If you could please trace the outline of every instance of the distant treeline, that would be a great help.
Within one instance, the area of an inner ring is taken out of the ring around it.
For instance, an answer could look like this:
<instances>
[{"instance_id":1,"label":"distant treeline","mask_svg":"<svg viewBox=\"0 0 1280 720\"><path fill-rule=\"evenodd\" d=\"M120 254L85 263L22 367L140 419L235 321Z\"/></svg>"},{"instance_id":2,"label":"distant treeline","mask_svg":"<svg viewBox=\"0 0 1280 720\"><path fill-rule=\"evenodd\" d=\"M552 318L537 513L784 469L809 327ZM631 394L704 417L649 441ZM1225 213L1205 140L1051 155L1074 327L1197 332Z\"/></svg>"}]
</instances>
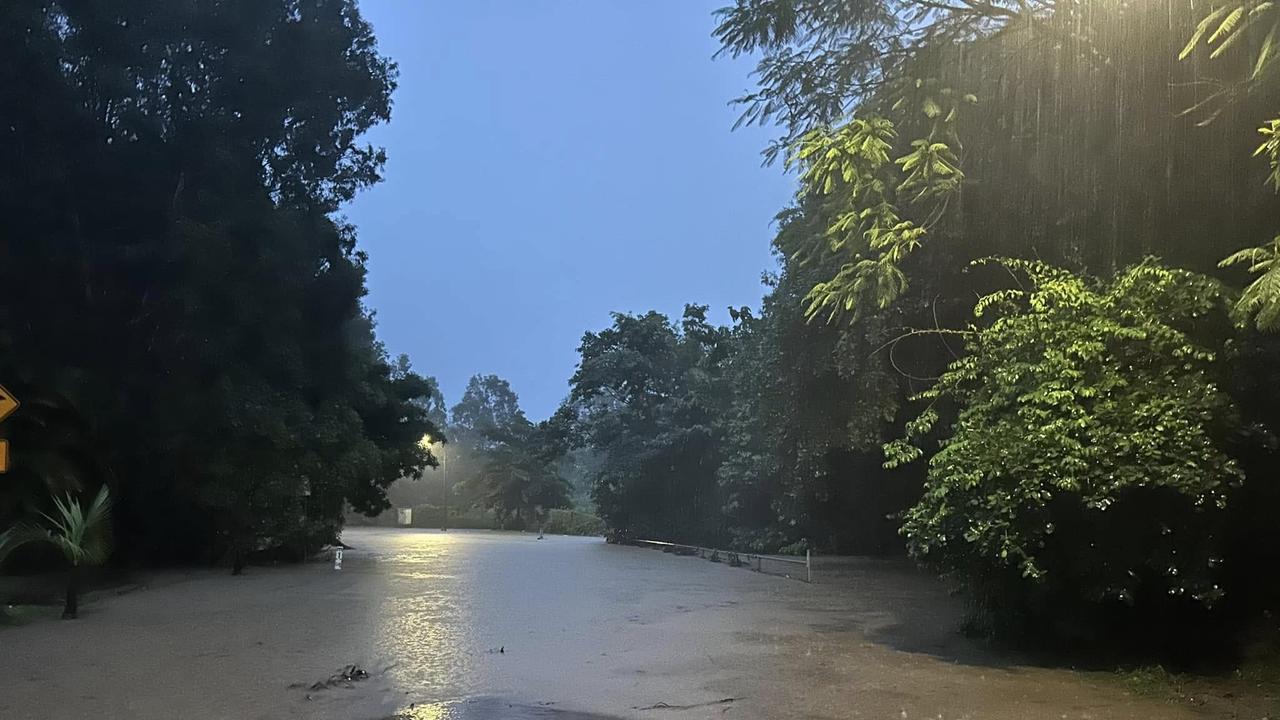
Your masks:
<instances>
[{"instance_id":1,"label":"distant treeline","mask_svg":"<svg viewBox=\"0 0 1280 720\"><path fill-rule=\"evenodd\" d=\"M604 531L603 521L591 513L564 508L550 509L540 517L528 520L512 517L502 519L493 510L481 510L476 508L456 509L449 511L446 518L445 508L437 505L417 505L406 508L411 513L406 527L425 529L435 529L514 530L576 536L600 536ZM347 519L350 526L403 527L398 509L390 509L374 517L357 514Z\"/></svg>"}]
</instances>

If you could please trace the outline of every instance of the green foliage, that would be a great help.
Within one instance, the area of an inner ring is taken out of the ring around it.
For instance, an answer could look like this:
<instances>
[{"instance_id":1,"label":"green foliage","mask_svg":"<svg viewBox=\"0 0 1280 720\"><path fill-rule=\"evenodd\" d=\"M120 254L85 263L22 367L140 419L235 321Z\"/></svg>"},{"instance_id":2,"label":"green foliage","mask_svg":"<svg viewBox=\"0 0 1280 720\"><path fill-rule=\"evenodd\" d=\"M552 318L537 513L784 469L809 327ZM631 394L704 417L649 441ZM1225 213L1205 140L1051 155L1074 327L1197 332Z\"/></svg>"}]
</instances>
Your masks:
<instances>
[{"instance_id":1,"label":"green foliage","mask_svg":"<svg viewBox=\"0 0 1280 720\"><path fill-rule=\"evenodd\" d=\"M1273 331L1280 327L1280 265L1276 264L1277 252L1280 248L1280 235L1263 246L1246 248L1229 255L1219 263L1219 267L1245 266L1250 274L1258 275L1245 288L1235 306L1235 313L1240 321L1246 323L1252 321L1259 330ZM1265 140L1255 149L1254 156L1265 155L1268 159L1270 170L1268 181L1276 192L1280 192L1280 119L1273 119L1257 130ZM1270 52L1275 28L1280 25L1279 18L1260 53L1257 66L1260 71L1264 64L1264 60Z\"/></svg>"},{"instance_id":2,"label":"green foliage","mask_svg":"<svg viewBox=\"0 0 1280 720\"><path fill-rule=\"evenodd\" d=\"M552 460L545 455L545 443L541 440L542 431L538 426L528 425L500 441L497 447L490 451L480 477L481 487L480 506L495 512L502 522L515 518L527 526L548 509L569 505L569 485L557 472Z\"/></svg>"},{"instance_id":3,"label":"green foliage","mask_svg":"<svg viewBox=\"0 0 1280 720\"><path fill-rule=\"evenodd\" d=\"M110 557L112 543L111 512L111 500L108 488L103 486L85 510L79 500L69 495L64 498L54 498L55 510L53 515L43 514L47 527L26 523L16 524L0 534L0 563L15 549L29 543L47 543L57 548L72 567L101 565Z\"/></svg>"},{"instance_id":4,"label":"green foliage","mask_svg":"<svg viewBox=\"0 0 1280 720\"><path fill-rule=\"evenodd\" d=\"M577 443L591 449L600 462L594 471L593 499L601 516L612 530L640 538L681 539L709 543L723 536L716 472L719 463L717 418L729 398L722 368L730 350L729 332L706 322L706 306L687 306L679 329L654 311L640 316L615 314L612 326L602 331L585 333L580 348L581 361L571 381L571 395L560 415L572 419Z\"/></svg>"},{"instance_id":5,"label":"green foliage","mask_svg":"<svg viewBox=\"0 0 1280 720\"><path fill-rule=\"evenodd\" d=\"M733 347L724 367L732 402L720 419L723 461L717 472L733 547L770 553L797 542L807 542L825 552L883 553L900 549L896 522L888 518L911 504L916 490L914 480L885 481L879 468L879 447L889 434L902 397L897 385L901 377L892 369L885 354L873 352L889 338L884 317L868 314L852 325L806 322L804 298L815 278L827 269L822 264L804 264L784 259L781 275L771 280L759 317L743 310L734 312ZM780 216L779 245L802 243L813 233L822 234L823 220L796 209Z\"/></svg>"},{"instance_id":6,"label":"green foliage","mask_svg":"<svg viewBox=\"0 0 1280 720\"><path fill-rule=\"evenodd\" d=\"M886 518L910 505L912 483L880 484L877 477L879 446L900 398L883 358L870 356L884 329L845 334L828 325L805 322L802 301L813 273L788 261L786 273L773 282L759 318L745 308L729 310L734 324L721 328L708 323L704 306L688 306L678 328L660 314L615 315L612 327L584 336L581 361L563 414L573 417L575 441L590 453L594 503L613 536L649 538L770 552L799 543L836 551L889 552L900 546L895 524ZM784 233L793 233L816 224L798 214L784 219Z\"/></svg>"},{"instance_id":7,"label":"green foliage","mask_svg":"<svg viewBox=\"0 0 1280 720\"><path fill-rule=\"evenodd\" d=\"M561 462L568 448L562 418L557 416L539 423L529 421L519 406L518 397L507 381L494 375L471 377L462 399L453 409L450 430L458 447L451 460L463 460L462 474L455 472L462 506L475 506L495 514L500 525L515 524L522 527L530 524L544 511L569 505L570 486L561 473Z\"/></svg>"},{"instance_id":8,"label":"green foliage","mask_svg":"<svg viewBox=\"0 0 1280 720\"><path fill-rule=\"evenodd\" d=\"M717 13L722 52L757 57L757 88L741 99L744 123L776 123L782 135L764 153L799 170L795 204L781 213L775 245L782 263L758 317L739 311L726 371L732 391L716 440L722 456L718 474L729 533L737 546L774 550L791 542L867 551L865 528L905 523L906 540L918 557L964 581L994 624L1036 617L1058 636L1115 635L1145 621L1163 630L1146 645L1185 643L1195 619L1254 618L1275 603L1273 519L1280 499L1268 478L1276 461L1276 341L1229 322L1230 293L1208 278L1223 258L1256 274L1236 305L1236 318L1265 329L1279 325L1277 241L1235 253L1275 223L1280 152L1272 119L1280 92L1273 4L1239 0L1205 5L1184 0L949 4L868 0L740 0ZM904 417L900 406L912 395L929 403L916 417ZM971 269L971 260L991 256L1022 259ZM1241 165L1250 150L1272 167ZM1155 252L1179 270L1142 260Z\"/></svg>"},{"instance_id":9,"label":"green foliage","mask_svg":"<svg viewBox=\"0 0 1280 720\"><path fill-rule=\"evenodd\" d=\"M940 46L971 44L974 40L996 36L1011 29L1039 26L1055 3L1017 4L973 2L946 5L926 0L855 0L836 2L825 0L737 0L730 6L717 10L718 25L715 32L725 54L758 56L756 74L760 89L735 101L745 108L738 124L781 125L785 136L765 149L766 160L785 158L808 131L841 122L897 78L910 77L910 62Z\"/></svg>"},{"instance_id":10,"label":"green foliage","mask_svg":"<svg viewBox=\"0 0 1280 720\"><path fill-rule=\"evenodd\" d=\"M903 531L914 556L971 584L986 600L1010 602L1010 597L990 598L990 593L1028 593L1027 585L1049 584L1065 600L1134 602L1136 598L1187 597L1211 606L1224 592L1216 580L1213 531L1231 487L1243 479L1237 462L1224 451L1223 440L1232 424L1232 402L1222 388L1214 332L1225 327L1227 297L1215 280L1148 261L1127 269L1111 281L1097 281L1036 262L1001 260L998 264L1028 278L1021 288L992 294L979 301L963 355L920 397L931 405L907 430L907 443L891 443L886 449L887 465L894 466L920 455L912 448L935 432L937 402L955 405L955 422L937 439L922 500L906 514Z\"/></svg>"},{"instance_id":11,"label":"green foliage","mask_svg":"<svg viewBox=\"0 0 1280 720\"><path fill-rule=\"evenodd\" d=\"M544 528L545 532L553 534L585 536L601 536L606 528L602 519L595 515L567 509L552 509L548 514Z\"/></svg>"},{"instance_id":12,"label":"green foliage","mask_svg":"<svg viewBox=\"0 0 1280 720\"><path fill-rule=\"evenodd\" d=\"M1257 27L1265 27L1267 32L1254 58L1249 76L1249 80L1255 80L1270 68L1276 57L1275 39L1280 22L1274 3L1267 0L1246 0L1242 2L1229 2L1212 9L1196 26L1188 41L1179 54L1180 61L1186 59L1202 45L1209 51L1209 59L1216 59L1248 35L1250 30Z\"/></svg>"},{"instance_id":13,"label":"green foliage","mask_svg":"<svg viewBox=\"0 0 1280 720\"><path fill-rule=\"evenodd\" d=\"M42 514L47 526L21 522L0 533L0 564L15 549L23 545L34 543L49 544L58 549L69 565L63 619L78 617L79 573L82 566L96 566L105 563L111 553L113 538L111 523L112 502L108 487L103 485L87 509L83 509L79 500L68 494L64 499L54 496L55 514Z\"/></svg>"},{"instance_id":14,"label":"green foliage","mask_svg":"<svg viewBox=\"0 0 1280 720\"><path fill-rule=\"evenodd\" d=\"M1236 304L1235 311L1243 322L1253 321L1259 330L1274 330L1280 326L1280 265L1277 261L1280 250L1280 235L1275 240L1261 247L1247 248L1230 255L1219 264L1223 267L1245 265L1250 273L1257 274L1257 278L1247 285Z\"/></svg>"},{"instance_id":15,"label":"green foliage","mask_svg":"<svg viewBox=\"0 0 1280 720\"><path fill-rule=\"evenodd\" d=\"M1277 203L1259 190L1262 172L1240 171L1239 152L1253 148L1240 133L1257 126L1258 108L1272 114L1280 86L1255 55L1242 61L1225 51L1210 64L1182 62L1177 56L1207 11L1187 0L1123 3L955 4L741 0L718 13L723 52L758 56L758 88L742 100L745 122L777 121L783 136L765 154L798 165L802 180L794 207L786 209L775 244L784 262L779 286L765 302L792 311L791 303L831 321L815 339L802 340L783 313L756 332L762 349L786 339L797 349L763 353L793 360L762 372L780 376L754 382L734 406L722 475L747 542L768 544L865 522L850 500L840 516L807 525L843 496L883 500L898 492L909 497L930 454L918 443L889 443L888 460L904 467L887 474L859 463L865 436L877 444L908 430L897 403L925 388L964 352L962 337L942 330L964 324L976 297L988 298L999 279L987 272L963 272L971 259L993 255L1036 258L1104 278L1156 251L1173 264L1210 273L1222 256L1274 216ZM1253 24L1233 48L1266 48L1271 9L1254 3L1268 17ZM956 409L948 402L936 405L934 426L952 423ZM769 398L773 386L800 407L789 413ZM1216 94L1215 88L1230 89L1193 114L1182 112ZM1250 78L1248 95L1236 93L1235 78ZM797 395L806 387L823 387L822 398ZM1201 114L1215 111L1214 127L1200 127ZM847 423L861 431L841 437ZM853 394L841 411L841 393Z\"/></svg>"},{"instance_id":16,"label":"green foliage","mask_svg":"<svg viewBox=\"0 0 1280 720\"><path fill-rule=\"evenodd\" d=\"M795 157L802 169L799 202L811 197L821 201L833 219L826 231L827 249L841 259L840 268L831 279L816 283L808 296L807 315L825 314L831 320L844 313L857 314L863 306L885 309L908 289L907 278L901 264L920 246L929 229L945 209L947 200L960 189L964 175L954 148L960 147L955 129L961 107L977 101L971 94L958 98L950 87L938 87L937 81L917 80L911 93L900 94L895 109L917 102L930 127L928 136L914 140L890 163L897 134L894 123L884 117L857 118L833 130L818 128L801 137ZM917 222L904 215L903 206L916 208L925 219Z\"/></svg>"},{"instance_id":17,"label":"green foliage","mask_svg":"<svg viewBox=\"0 0 1280 720\"><path fill-rule=\"evenodd\" d=\"M948 245L898 266L911 286L902 297L951 298L973 293L951 285L943 264L959 268L973 258L994 255L1035 258L1106 275L1155 251L1171 263L1206 272L1276 210L1276 203L1254 193L1255 172L1240 172L1241 133L1258 125L1259 110L1273 116L1279 76L1268 69L1251 82L1247 98L1236 80L1250 77L1256 56L1234 51L1261 47L1274 13L1248 30L1229 52L1208 63L1179 62L1178 53L1208 10L1188 0L1123 3L1101 0L1074 3L986 4L889 3L873 0L834 4L817 0L741 1L719 12L723 52L759 55L757 90L743 99L750 120L780 120L782 138L767 152L790 159L812 132L832 137L852 119L890 119L898 135L890 159L908 154L912 142L930 139L934 122L952 116L946 103L959 101L952 137L933 137L954 153L965 178L936 219L937 202L913 207L905 194L890 201L899 217L927 230L920 247ZM894 293L896 280L865 245L846 245L850 253L815 282L819 299L830 296L822 314L842 309L859 277L863 288L876 289L879 269L886 293L859 299L868 313ZM1203 111L1219 111L1213 128L1202 128L1183 112L1223 90ZM886 173L890 191L903 176Z\"/></svg>"},{"instance_id":18,"label":"green foliage","mask_svg":"<svg viewBox=\"0 0 1280 720\"><path fill-rule=\"evenodd\" d=\"M1271 171L1269 177L1269 182L1275 191L1280 192L1280 119L1271 119L1263 126L1258 129L1258 133L1263 136L1263 142L1255 149L1254 156L1265 155L1268 160Z\"/></svg>"},{"instance_id":19,"label":"green foliage","mask_svg":"<svg viewBox=\"0 0 1280 720\"><path fill-rule=\"evenodd\" d=\"M1265 81L1276 75L1273 70L1277 54L1277 32L1280 28L1280 16L1273 2L1248 0L1244 2L1228 3L1213 9L1200 21L1179 56L1180 60L1188 59L1202 44L1209 49L1208 60L1217 59L1257 28L1266 26L1266 33L1260 44L1256 44L1250 72L1245 80L1227 84L1225 89L1211 95L1191 108L1187 112L1216 107L1202 124L1207 124L1215 119L1235 91L1257 92ZM1274 262L1280 242L1278 238L1264 246L1247 248L1230 255L1221 261L1220 266L1246 265L1250 273L1258 275L1245 289L1236 305L1236 313L1244 323L1252 320L1260 330L1274 330L1280 326L1280 269ZM1280 119L1269 119L1258 131L1264 141L1254 150L1254 156L1266 155L1270 168L1268 181L1276 192L1280 192Z\"/></svg>"}]
</instances>

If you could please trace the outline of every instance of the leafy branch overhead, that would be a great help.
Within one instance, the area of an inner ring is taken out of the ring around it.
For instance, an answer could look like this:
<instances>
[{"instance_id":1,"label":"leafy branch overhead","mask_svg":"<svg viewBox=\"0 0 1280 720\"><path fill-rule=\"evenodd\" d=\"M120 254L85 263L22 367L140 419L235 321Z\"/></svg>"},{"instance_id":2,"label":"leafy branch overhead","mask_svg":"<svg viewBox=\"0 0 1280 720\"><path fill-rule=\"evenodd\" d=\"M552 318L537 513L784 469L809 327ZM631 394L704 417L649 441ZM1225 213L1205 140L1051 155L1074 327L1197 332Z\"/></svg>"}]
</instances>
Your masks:
<instances>
[{"instance_id":1,"label":"leafy branch overhead","mask_svg":"<svg viewBox=\"0 0 1280 720\"><path fill-rule=\"evenodd\" d=\"M811 129L838 125L905 77L913 77L912 63L938 47L968 44L978 39L996 37L1009 30L1041 24L1054 10L1057 0L958 0L949 3L932 0L738 0L716 12L719 23L714 32L722 44L721 52L734 56L759 54L755 73L759 89L734 101L743 108L738 124L778 125L785 135L765 150L766 161L784 160Z\"/></svg>"},{"instance_id":2,"label":"leafy branch overhead","mask_svg":"<svg viewBox=\"0 0 1280 720\"><path fill-rule=\"evenodd\" d=\"M898 134L894 122L884 117L856 118L834 129L818 128L801 137L793 162L801 168L800 203L815 199L832 219L826 233L827 243L813 251L830 253L841 260L835 276L814 285L807 298L807 315L833 319L845 313L857 316L863 306L884 309L905 292L909 283L901 265L918 249L929 230L946 209L949 199L960 189L965 177L957 153L960 147L956 126L961 109L978 101L972 94L960 95L934 81L917 80L912 94L903 94L895 104L897 111L917 102L929 128L927 136L915 139L894 158Z\"/></svg>"},{"instance_id":3,"label":"leafy branch overhead","mask_svg":"<svg viewBox=\"0 0 1280 720\"><path fill-rule=\"evenodd\" d=\"M1256 91L1263 82L1276 78L1275 63L1280 53L1277 43L1280 26L1280 11L1271 0L1248 0L1244 2L1227 3L1211 10L1200 22L1179 55L1179 60L1186 60L1198 51L1207 50L1208 60L1218 60L1234 48L1253 52L1247 77L1243 80L1228 84L1188 110L1192 112L1216 106L1202 123L1207 124L1217 117L1234 94ZM1265 245L1247 248L1232 254L1221 261L1220 267L1243 266L1256 277L1245 289L1236 306L1237 315L1244 322L1252 322L1261 330L1280 330L1280 266L1275 262L1280 248L1280 234ZM1277 193L1280 189L1280 119L1271 119L1257 130L1263 139L1254 152L1254 156L1266 156L1270 168L1268 182ZM1260 42L1240 43L1244 39L1264 31Z\"/></svg>"}]
</instances>

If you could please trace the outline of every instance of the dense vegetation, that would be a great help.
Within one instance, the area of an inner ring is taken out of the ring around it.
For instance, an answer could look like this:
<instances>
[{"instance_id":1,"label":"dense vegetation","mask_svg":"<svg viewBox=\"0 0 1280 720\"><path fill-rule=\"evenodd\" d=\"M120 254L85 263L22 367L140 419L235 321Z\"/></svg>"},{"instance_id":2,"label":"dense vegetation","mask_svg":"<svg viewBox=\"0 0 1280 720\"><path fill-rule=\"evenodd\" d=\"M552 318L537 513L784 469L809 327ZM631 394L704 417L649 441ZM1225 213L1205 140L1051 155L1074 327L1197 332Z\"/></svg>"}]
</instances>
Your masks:
<instances>
[{"instance_id":1,"label":"dense vegetation","mask_svg":"<svg viewBox=\"0 0 1280 720\"><path fill-rule=\"evenodd\" d=\"M840 553L903 550L962 585L987 629L1039 630L1076 639L1182 620L1256 620L1277 607L1278 513L1275 370L1280 299L1275 234L1280 83L1275 43L1280 21L1270 3L1113 0L937 3L918 0L738 0L718 14L723 52L757 56L757 90L740 99L745 123L776 123L783 133L764 158L791 167L799 181L794 203L779 213L775 246L780 264L759 313L733 308L728 328L709 325L704 308L690 307L678 326L659 314L616 316L612 328L586 334L565 413L575 418L576 441L599 455L593 495L612 533L787 551L809 546Z\"/></svg>"},{"instance_id":2,"label":"dense vegetation","mask_svg":"<svg viewBox=\"0 0 1280 720\"><path fill-rule=\"evenodd\" d=\"M52 499L70 491L89 499L104 483L113 489L118 555L140 561L226 561L238 567L251 552L274 549L298 552L334 537L347 504L367 513L383 509L388 484L435 461L418 440L436 430L426 412L433 384L389 358L375 338L373 316L362 304L365 269L354 231L334 214L342 202L378 179L383 153L358 141L365 129L388 118L395 74L351 0L231 0L185 3L145 0L99 3L16 0L0 7L0 207L7 219L0 231L0 380L24 401L23 408L2 427L12 446L15 466L0 486L0 527L52 508Z\"/></svg>"},{"instance_id":3,"label":"dense vegetation","mask_svg":"<svg viewBox=\"0 0 1280 720\"><path fill-rule=\"evenodd\" d=\"M549 510L592 504L610 533L768 551L905 552L962 585L988 629L1033 628L1061 637L1104 637L1145 623L1250 621L1280 612L1280 485L1275 481L1280 423L1280 235L1279 14L1269 1L738 0L717 14L724 53L756 57L758 88L741 99L742 122L775 124L781 135L763 154L796 174L795 200L777 215L777 266L759 310L733 308L724 327L693 303L679 317L626 313L583 337L567 400L551 419L530 422L505 380L477 375L450 412L433 382L381 348L364 297L364 257L339 207L378 178L384 154L358 138L389 115L395 74L351 0L92 3L14 0L0 9L0 289L0 379L26 402L4 428L17 464L0 489L0 527L109 487L118 548L138 561L224 561L237 568L257 550L303 551L333 537L347 509L372 515L394 504L489 517L500 526L596 529L592 518Z\"/></svg>"}]
</instances>

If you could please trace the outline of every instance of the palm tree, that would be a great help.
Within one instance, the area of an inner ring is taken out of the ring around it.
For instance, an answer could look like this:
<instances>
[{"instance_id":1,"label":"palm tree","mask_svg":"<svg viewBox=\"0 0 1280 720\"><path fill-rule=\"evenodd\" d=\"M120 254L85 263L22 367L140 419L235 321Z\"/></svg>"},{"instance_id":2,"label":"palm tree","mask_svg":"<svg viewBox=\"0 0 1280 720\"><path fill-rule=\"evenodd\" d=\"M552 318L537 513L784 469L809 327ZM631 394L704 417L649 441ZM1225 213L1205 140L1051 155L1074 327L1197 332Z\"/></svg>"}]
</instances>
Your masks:
<instances>
[{"instance_id":1,"label":"palm tree","mask_svg":"<svg viewBox=\"0 0 1280 720\"><path fill-rule=\"evenodd\" d=\"M17 547L34 542L46 542L60 549L69 564L63 619L77 618L80 567L101 565L110 556L111 546L110 518L111 502L108 489L104 484L86 511L82 510L80 501L68 494L65 499L54 498L57 517L41 513L50 527L29 523L19 523L0 534L0 562Z\"/></svg>"}]
</instances>

